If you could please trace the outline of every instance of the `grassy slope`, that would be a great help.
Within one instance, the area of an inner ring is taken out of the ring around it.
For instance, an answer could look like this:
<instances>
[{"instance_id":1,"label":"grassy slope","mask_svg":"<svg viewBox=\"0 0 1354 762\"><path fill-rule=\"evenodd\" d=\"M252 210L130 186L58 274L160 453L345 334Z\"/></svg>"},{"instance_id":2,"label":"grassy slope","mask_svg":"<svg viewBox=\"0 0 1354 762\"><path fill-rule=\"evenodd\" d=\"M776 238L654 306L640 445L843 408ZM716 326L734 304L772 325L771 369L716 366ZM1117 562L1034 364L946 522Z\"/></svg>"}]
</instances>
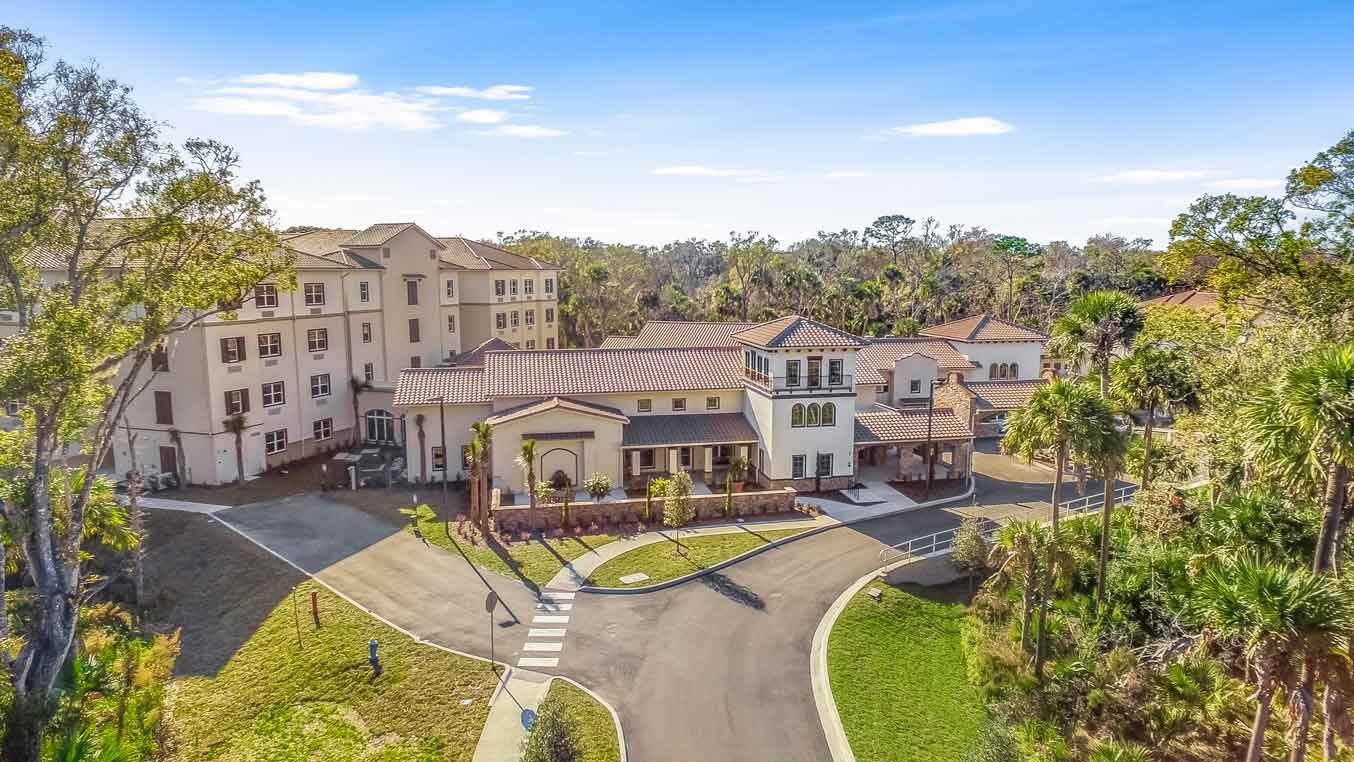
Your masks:
<instances>
[{"instance_id":1,"label":"grassy slope","mask_svg":"<svg viewBox=\"0 0 1354 762\"><path fill-rule=\"evenodd\" d=\"M438 520L419 522L419 529L429 542L455 553L458 547L477 565L508 576L521 576L543 586L563 567L564 562L571 561L600 546L617 539L615 535L588 535L543 541L533 540L528 543L514 543L510 546L494 545L472 545L456 536L454 525L452 531L453 541L448 539L444 524Z\"/></svg>"},{"instance_id":2,"label":"grassy slope","mask_svg":"<svg viewBox=\"0 0 1354 762\"><path fill-rule=\"evenodd\" d=\"M884 592L882 602L871 600L864 590L857 594L836 622L828 641L828 668L832 691L853 751L860 762L950 762L962 755L973 741L982 717L981 703L968 685L959 629L965 612L962 605L942 593L944 600L922 597L930 592L917 588L917 594L882 583L873 584Z\"/></svg>"},{"instance_id":3,"label":"grassy slope","mask_svg":"<svg viewBox=\"0 0 1354 762\"><path fill-rule=\"evenodd\" d=\"M781 530L736 532L716 535L694 536L682 538L680 543L687 548L684 556L675 554L675 545L670 542L659 542L643 546L627 552L601 565L589 576L589 584L610 587L626 587L650 584L676 578L727 559L774 540L800 533L805 529L783 529ZM619 582L621 577L636 572L642 572L649 575L649 579L629 585Z\"/></svg>"},{"instance_id":4,"label":"grassy slope","mask_svg":"<svg viewBox=\"0 0 1354 762\"><path fill-rule=\"evenodd\" d=\"M495 680L486 663L422 645L375 620L309 580L299 586L302 644L299 648L292 601L283 599L216 674L179 677L171 689L172 723L179 745L175 758L185 760L365 760L399 762L406 760L470 760L483 726ZM368 638L378 638L384 674L372 682L366 659ZM319 592L322 627L316 630L308 617L309 591Z\"/></svg>"},{"instance_id":5,"label":"grassy slope","mask_svg":"<svg viewBox=\"0 0 1354 762\"><path fill-rule=\"evenodd\" d=\"M619 739L611 714L607 708L586 692L564 680L554 680L543 702L560 702L566 715L573 721L575 736L580 751L579 762L616 762L620 760Z\"/></svg>"}]
</instances>

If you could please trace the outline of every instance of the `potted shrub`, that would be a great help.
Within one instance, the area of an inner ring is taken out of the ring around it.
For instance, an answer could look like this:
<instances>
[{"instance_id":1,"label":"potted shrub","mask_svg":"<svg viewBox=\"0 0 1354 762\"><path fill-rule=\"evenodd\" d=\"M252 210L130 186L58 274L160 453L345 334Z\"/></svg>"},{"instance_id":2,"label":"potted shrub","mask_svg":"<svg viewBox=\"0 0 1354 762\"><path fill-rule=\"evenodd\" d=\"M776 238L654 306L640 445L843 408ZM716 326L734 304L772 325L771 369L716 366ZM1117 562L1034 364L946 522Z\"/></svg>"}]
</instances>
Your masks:
<instances>
[{"instance_id":1,"label":"potted shrub","mask_svg":"<svg viewBox=\"0 0 1354 762\"><path fill-rule=\"evenodd\" d=\"M730 465L730 476L732 480L734 490L740 492L744 491L746 474L749 464L746 458L740 456L733 459Z\"/></svg>"},{"instance_id":2,"label":"potted shrub","mask_svg":"<svg viewBox=\"0 0 1354 762\"><path fill-rule=\"evenodd\" d=\"M613 487L612 480L605 474L598 472L591 475L584 481L583 486L585 491L593 498L594 502L601 502L611 491Z\"/></svg>"}]
</instances>

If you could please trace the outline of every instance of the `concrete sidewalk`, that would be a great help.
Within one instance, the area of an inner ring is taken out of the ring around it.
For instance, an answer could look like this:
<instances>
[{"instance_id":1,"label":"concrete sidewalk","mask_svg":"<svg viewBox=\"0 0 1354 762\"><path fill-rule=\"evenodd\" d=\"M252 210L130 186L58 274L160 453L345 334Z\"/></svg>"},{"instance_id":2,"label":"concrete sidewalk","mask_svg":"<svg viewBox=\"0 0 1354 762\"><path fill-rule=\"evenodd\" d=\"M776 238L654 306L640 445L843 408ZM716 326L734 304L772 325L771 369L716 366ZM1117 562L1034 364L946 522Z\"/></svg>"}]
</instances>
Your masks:
<instances>
[{"instance_id":1,"label":"concrete sidewalk","mask_svg":"<svg viewBox=\"0 0 1354 762\"><path fill-rule=\"evenodd\" d=\"M505 682L495 692L486 721L474 753L472 762L516 762L521 759L523 744L529 733L524 723L525 710L536 711L547 693L553 676L527 670L512 669L507 673Z\"/></svg>"},{"instance_id":2,"label":"concrete sidewalk","mask_svg":"<svg viewBox=\"0 0 1354 762\"><path fill-rule=\"evenodd\" d=\"M579 589L590 575L603 564L629 551L655 543L673 541L675 533L671 528L643 533L619 539L599 547L565 565L545 586L547 590L571 591ZM836 523L835 519L825 516L814 518L806 517L792 520L747 522L696 527L680 531L682 538L686 538L742 532L770 531L801 528L807 530Z\"/></svg>"}]
</instances>

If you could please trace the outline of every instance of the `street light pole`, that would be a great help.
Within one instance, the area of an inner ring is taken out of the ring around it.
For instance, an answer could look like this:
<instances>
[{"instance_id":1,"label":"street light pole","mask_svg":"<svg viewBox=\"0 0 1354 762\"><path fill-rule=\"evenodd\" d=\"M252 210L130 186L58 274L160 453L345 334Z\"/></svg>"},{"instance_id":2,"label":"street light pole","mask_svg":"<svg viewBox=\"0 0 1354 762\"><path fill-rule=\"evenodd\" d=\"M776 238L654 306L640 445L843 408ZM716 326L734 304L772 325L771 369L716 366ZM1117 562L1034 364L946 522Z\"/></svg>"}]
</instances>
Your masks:
<instances>
[{"instance_id":1,"label":"street light pole","mask_svg":"<svg viewBox=\"0 0 1354 762\"><path fill-rule=\"evenodd\" d=\"M929 501L932 486L934 467L933 461L934 459L932 439L933 435L934 389L936 385L936 378L929 379L928 390L927 429L925 451L927 469L925 487L924 498Z\"/></svg>"}]
</instances>

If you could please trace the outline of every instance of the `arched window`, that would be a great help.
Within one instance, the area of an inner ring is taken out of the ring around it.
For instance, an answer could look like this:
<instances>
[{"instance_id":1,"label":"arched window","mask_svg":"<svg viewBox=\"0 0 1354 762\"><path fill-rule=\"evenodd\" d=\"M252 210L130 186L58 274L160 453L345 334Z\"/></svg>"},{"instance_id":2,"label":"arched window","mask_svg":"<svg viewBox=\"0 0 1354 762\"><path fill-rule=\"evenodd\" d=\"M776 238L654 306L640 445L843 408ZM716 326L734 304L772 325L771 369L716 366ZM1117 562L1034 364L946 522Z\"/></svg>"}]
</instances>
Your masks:
<instances>
[{"instance_id":1,"label":"arched window","mask_svg":"<svg viewBox=\"0 0 1354 762\"><path fill-rule=\"evenodd\" d=\"M998 377L999 366L994 363L989 366L989 379L997 379Z\"/></svg>"},{"instance_id":2,"label":"arched window","mask_svg":"<svg viewBox=\"0 0 1354 762\"><path fill-rule=\"evenodd\" d=\"M1008 365L1004 363L1000 365L999 372L999 378L1004 379L1008 377Z\"/></svg>"},{"instance_id":3,"label":"arched window","mask_svg":"<svg viewBox=\"0 0 1354 762\"><path fill-rule=\"evenodd\" d=\"M378 409L373 409L366 412L364 416L366 431L366 440L370 442L387 443L396 443L394 418L390 412Z\"/></svg>"},{"instance_id":4,"label":"arched window","mask_svg":"<svg viewBox=\"0 0 1354 762\"><path fill-rule=\"evenodd\" d=\"M824 403L822 408L821 417L821 422L823 426L835 426L835 405L832 403Z\"/></svg>"},{"instance_id":5,"label":"arched window","mask_svg":"<svg viewBox=\"0 0 1354 762\"><path fill-rule=\"evenodd\" d=\"M1010 363L1010 377L1013 379L1018 379L1018 363Z\"/></svg>"},{"instance_id":6,"label":"arched window","mask_svg":"<svg viewBox=\"0 0 1354 762\"><path fill-rule=\"evenodd\" d=\"M811 427L818 426L820 425L820 409L817 403L811 403L807 409L807 425Z\"/></svg>"},{"instance_id":7,"label":"arched window","mask_svg":"<svg viewBox=\"0 0 1354 762\"><path fill-rule=\"evenodd\" d=\"M803 404L796 404L792 407L791 416L791 423L792 427L804 427L804 420L805 410Z\"/></svg>"}]
</instances>

